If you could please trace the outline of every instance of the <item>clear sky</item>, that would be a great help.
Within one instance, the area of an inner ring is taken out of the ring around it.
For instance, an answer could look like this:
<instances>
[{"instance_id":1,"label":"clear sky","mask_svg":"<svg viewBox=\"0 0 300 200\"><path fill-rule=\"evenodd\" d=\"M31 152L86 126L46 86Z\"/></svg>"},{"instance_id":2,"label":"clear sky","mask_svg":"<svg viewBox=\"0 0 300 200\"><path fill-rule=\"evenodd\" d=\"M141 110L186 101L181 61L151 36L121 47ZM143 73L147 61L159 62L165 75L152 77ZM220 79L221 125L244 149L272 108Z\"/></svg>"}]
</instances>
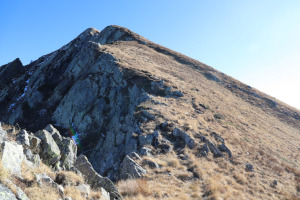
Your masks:
<instances>
[{"instance_id":1,"label":"clear sky","mask_svg":"<svg viewBox=\"0 0 300 200\"><path fill-rule=\"evenodd\" d=\"M43 55L56 50L73 39L87 28L92 27L101 30L108 25L118 25L126 27L152 41L182 53L200 61L272 96L300 109L300 0L185 0L117 0L113 1L95 0L51 0L47 1L37 0L0 0L0 65L5 64L19 57L24 64L28 64L30 60L34 60Z\"/></svg>"}]
</instances>

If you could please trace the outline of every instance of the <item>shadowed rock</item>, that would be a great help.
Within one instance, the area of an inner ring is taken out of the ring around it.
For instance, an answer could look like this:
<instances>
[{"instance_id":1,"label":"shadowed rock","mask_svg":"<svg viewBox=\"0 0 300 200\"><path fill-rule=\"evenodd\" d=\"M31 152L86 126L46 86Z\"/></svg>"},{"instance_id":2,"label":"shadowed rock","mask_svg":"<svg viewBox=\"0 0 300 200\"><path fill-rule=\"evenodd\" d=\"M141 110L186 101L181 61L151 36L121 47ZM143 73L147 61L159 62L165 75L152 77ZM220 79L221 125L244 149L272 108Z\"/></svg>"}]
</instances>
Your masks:
<instances>
[{"instance_id":1,"label":"shadowed rock","mask_svg":"<svg viewBox=\"0 0 300 200\"><path fill-rule=\"evenodd\" d=\"M84 155L80 155L76 160L75 165L74 165L82 174L88 182L93 188L103 188L108 192L110 193L110 199L112 200L117 199L121 199L121 196L116 187L111 181L111 180L106 177L103 177L98 174L93 168L91 164L88 160Z\"/></svg>"}]
</instances>

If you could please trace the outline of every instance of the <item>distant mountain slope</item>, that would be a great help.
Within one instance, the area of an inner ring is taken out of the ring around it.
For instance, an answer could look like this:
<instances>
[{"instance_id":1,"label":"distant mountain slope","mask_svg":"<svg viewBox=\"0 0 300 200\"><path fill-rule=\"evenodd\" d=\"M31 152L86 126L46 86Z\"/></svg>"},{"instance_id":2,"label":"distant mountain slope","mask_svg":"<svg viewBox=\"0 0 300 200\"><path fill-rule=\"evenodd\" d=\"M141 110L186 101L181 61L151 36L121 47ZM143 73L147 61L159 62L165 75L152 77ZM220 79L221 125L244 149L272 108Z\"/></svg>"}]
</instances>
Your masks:
<instances>
[{"instance_id":1,"label":"distant mountain slope","mask_svg":"<svg viewBox=\"0 0 300 200\"><path fill-rule=\"evenodd\" d=\"M18 59L0 68L0 120L12 124L17 123L23 128L33 131L40 130L50 123L54 124L61 132L76 132L80 147L79 151L87 156L97 172L116 181L123 178L121 171L127 155L133 156L132 151L145 156L135 161L147 170L145 177L151 190L157 190L156 198L167 197L171 199L177 198L186 199L212 198L237 199L281 199L299 195L300 145L300 111L285 104L202 63L154 43L122 27L116 26L108 26L101 32L92 28L86 30L71 42L60 49L42 57L25 67ZM166 190L171 184L177 192L181 187L182 191L171 194ZM254 166L253 172L248 166L245 172L246 163ZM156 188L152 184L162 184Z\"/></svg>"}]
</instances>

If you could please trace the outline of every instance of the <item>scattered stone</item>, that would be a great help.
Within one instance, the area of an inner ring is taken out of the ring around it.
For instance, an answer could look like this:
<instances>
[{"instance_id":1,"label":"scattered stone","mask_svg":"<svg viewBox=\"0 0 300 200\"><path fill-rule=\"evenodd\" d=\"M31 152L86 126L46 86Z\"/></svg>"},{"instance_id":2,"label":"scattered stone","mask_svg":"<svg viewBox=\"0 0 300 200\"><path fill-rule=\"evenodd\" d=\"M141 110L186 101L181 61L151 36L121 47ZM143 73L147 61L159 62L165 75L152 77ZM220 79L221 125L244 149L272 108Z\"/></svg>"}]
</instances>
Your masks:
<instances>
[{"instance_id":1,"label":"scattered stone","mask_svg":"<svg viewBox=\"0 0 300 200\"><path fill-rule=\"evenodd\" d=\"M208 140L206 144L208 145L209 149L213 154L214 157L222 157L223 155L219 149L217 148L216 148L215 144L209 141Z\"/></svg>"},{"instance_id":2,"label":"scattered stone","mask_svg":"<svg viewBox=\"0 0 300 200\"><path fill-rule=\"evenodd\" d=\"M125 179L123 180L130 179L139 178L143 176L143 175L147 173L145 169L144 169L140 166L133 160L128 156L126 156L123 161L120 167L120 179Z\"/></svg>"},{"instance_id":3,"label":"scattered stone","mask_svg":"<svg viewBox=\"0 0 300 200\"><path fill-rule=\"evenodd\" d=\"M164 143L160 144L159 143L158 147L160 150L160 152L164 154L169 153L172 151L172 147L168 144Z\"/></svg>"},{"instance_id":4,"label":"scattered stone","mask_svg":"<svg viewBox=\"0 0 300 200\"><path fill-rule=\"evenodd\" d=\"M132 153L128 155L133 159L137 160L141 160L141 158L136 152L132 152Z\"/></svg>"},{"instance_id":5,"label":"scattered stone","mask_svg":"<svg viewBox=\"0 0 300 200\"><path fill-rule=\"evenodd\" d=\"M82 195L86 197L88 197L90 193L90 186L85 184L80 184L82 185L76 186L76 190L79 190Z\"/></svg>"},{"instance_id":6,"label":"scattered stone","mask_svg":"<svg viewBox=\"0 0 300 200\"><path fill-rule=\"evenodd\" d=\"M271 187L276 188L276 187L278 184L277 180L274 180L270 185Z\"/></svg>"},{"instance_id":7,"label":"scattered stone","mask_svg":"<svg viewBox=\"0 0 300 200\"><path fill-rule=\"evenodd\" d=\"M184 154L179 154L179 158L183 160L188 160L189 158L189 156Z\"/></svg>"},{"instance_id":8,"label":"scattered stone","mask_svg":"<svg viewBox=\"0 0 300 200\"><path fill-rule=\"evenodd\" d=\"M151 153L152 150L150 148L146 147L143 147L139 150L140 154L140 155L145 156L152 156Z\"/></svg>"},{"instance_id":9,"label":"scattered stone","mask_svg":"<svg viewBox=\"0 0 300 200\"><path fill-rule=\"evenodd\" d=\"M156 117L152 115L152 114L145 110L143 110L141 114L142 114L142 116L149 120L154 120L155 118Z\"/></svg>"},{"instance_id":10,"label":"scattered stone","mask_svg":"<svg viewBox=\"0 0 300 200\"><path fill-rule=\"evenodd\" d=\"M144 161L143 159L142 165L146 165L150 167L151 169L155 169L159 168L159 166L156 162L146 159Z\"/></svg>"},{"instance_id":11,"label":"scattered stone","mask_svg":"<svg viewBox=\"0 0 300 200\"><path fill-rule=\"evenodd\" d=\"M219 81L221 80L214 75L211 73L207 72L204 74L207 79L212 80L217 82L221 82Z\"/></svg>"},{"instance_id":12,"label":"scattered stone","mask_svg":"<svg viewBox=\"0 0 300 200\"><path fill-rule=\"evenodd\" d=\"M180 91L172 91L170 94L170 96L175 97L183 97L184 96L182 92Z\"/></svg>"},{"instance_id":13,"label":"scattered stone","mask_svg":"<svg viewBox=\"0 0 300 200\"><path fill-rule=\"evenodd\" d=\"M46 184L47 185L51 185L55 182L45 173L41 173L39 174L35 174L36 182L37 180L38 185L42 185L41 186Z\"/></svg>"},{"instance_id":14,"label":"scattered stone","mask_svg":"<svg viewBox=\"0 0 300 200\"><path fill-rule=\"evenodd\" d=\"M214 118L219 119L220 119L220 120L225 118L224 115L217 113L218 114L214 114Z\"/></svg>"},{"instance_id":15,"label":"scattered stone","mask_svg":"<svg viewBox=\"0 0 300 200\"><path fill-rule=\"evenodd\" d=\"M246 171L251 172L253 172L253 165L251 164L246 164Z\"/></svg>"},{"instance_id":16,"label":"scattered stone","mask_svg":"<svg viewBox=\"0 0 300 200\"><path fill-rule=\"evenodd\" d=\"M142 147L146 145L152 145L153 139L153 134L148 134L144 135L145 134L141 135L138 136L139 146Z\"/></svg>"},{"instance_id":17,"label":"scattered stone","mask_svg":"<svg viewBox=\"0 0 300 200\"><path fill-rule=\"evenodd\" d=\"M181 137L185 142L188 147L192 149L193 148L194 148L195 141L186 133L177 128L176 127L173 131L173 135L176 137Z\"/></svg>"},{"instance_id":18,"label":"scattered stone","mask_svg":"<svg viewBox=\"0 0 300 200\"><path fill-rule=\"evenodd\" d=\"M232 154L228 147L224 144L226 143L222 143L222 144L218 146L219 150L222 152L226 152L231 159L232 155Z\"/></svg>"},{"instance_id":19,"label":"scattered stone","mask_svg":"<svg viewBox=\"0 0 300 200\"><path fill-rule=\"evenodd\" d=\"M215 138L216 141L219 142L224 143L225 141L222 137L215 132L212 132L210 135Z\"/></svg>"},{"instance_id":20,"label":"scattered stone","mask_svg":"<svg viewBox=\"0 0 300 200\"><path fill-rule=\"evenodd\" d=\"M200 139L200 142L206 142L207 141L206 137L200 134L197 134L195 137Z\"/></svg>"},{"instance_id":21,"label":"scattered stone","mask_svg":"<svg viewBox=\"0 0 300 200\"><path fill-rule=\"evenodd\" d=\"M203 156L207 156L209 152L209 149L207 143L205 143L199 150L200 155Z\"/></svg>"}]
</instances>

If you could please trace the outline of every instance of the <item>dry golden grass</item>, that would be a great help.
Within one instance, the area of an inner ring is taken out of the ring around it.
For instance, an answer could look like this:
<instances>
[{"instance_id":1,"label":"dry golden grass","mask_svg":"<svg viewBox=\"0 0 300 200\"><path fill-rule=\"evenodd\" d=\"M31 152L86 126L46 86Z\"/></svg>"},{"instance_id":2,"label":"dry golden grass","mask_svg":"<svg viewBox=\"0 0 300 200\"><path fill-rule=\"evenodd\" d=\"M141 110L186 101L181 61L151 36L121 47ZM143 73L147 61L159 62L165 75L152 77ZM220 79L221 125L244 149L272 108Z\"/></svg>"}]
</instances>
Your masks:
<instances>
[{"instance_id":1,"label":"dry golden grass","mask_svg":"<svg viewBox=\"0 0 300 200\"><path fill-rule=\"evenodd\" d=\"M6 131L7 133L7 138L12 141L16 141L16 137L17 135L21 130L21 129L17 123L17 126L9 125L11 124L6 124L2 123L2 129Z\"/></svg>"},{"instance_id":2,"label":"dry golden grass","mask_svg":"<svg viewBox=\"0 0 300 200\"><path fill-rule=\"evenodd\" d=\"M2 159L0 156L0 182L4 183L6 179L10 176L9 173L4 167L2 163Z\"/></svg>"},{"instance_id":3,"label":"dry golden grass","mask_svg":"<svg viewBox=\"0 0 300 200\"><path fill-rule=\"evenodd\" d=\"M86 197L77 189L73 186L66 186L64 192L65 196L68 196L72 198L72 199L81 200L86 200Z\"/></svg>"},{"instance_id":4,"label":"dry golden grass","mask_svg":"<svg viewBox=\"0 0 300 200\"><path fill-rule=\"evenodd\" d=\"M29 180L33 180L35 179L35 175L34 174L46 173L51 179L55 180L56 176L56 173L52 171L50 167L46 165L41 162L39 166L35 168L33 168L27 165L23 162L21 167L21 171L23 178Z\"/></svg>"},{"instance_id":5,"label":"dry golden grass","mask_svg":"<svg viewBox=\"0 0 300 200\"><path fill-rule=\"evenodd\" d=\"M180 162L179 162L178 158L171 158L167 160L167 166L172 167L178 168L180 166Z\"/></svg>"},{"instance_id":6,"label":"dry golden grass","mask_svg":"<svg viewBox=\"0 0 300 200\"><path fill-rule=\"evenodd\" d=\"M161 164L161 169L147 169L148 185L153 192L150 196L157 199L178 199L179 193L173 191L180 191L186 195L185 199L201 199L202 195L209 193L211 198L235 199L282 199L286 196L277 191L286 191L290 194L296 195L299 186L295 177L300 168L300 158L297 147L300 140L299 122L283 115L279 116L280 109L291 113L291 108L276 99L277 107L272 109L267 106L263 99L255 98L234 88L226 87L230 84L248 90L247 86L234 79L214 70L203 64L173 52L171 54L157 53L155 44L141 45L133 42L120 42L116 45L105 45L108 52L113 52L115 57L119 60L120 67L136 71L139 75L143 75L143 71L148 73L144 77L156 77L164 80L165 84L184 92L184 97L177 99L152 96L153 100L165 103L169 106L156 105L143 103L144 107L150 108L150 112L157 116L156 122L168 121L174 123L174 126L186 131L196 142L201 144L196 136L200 133L211 140L210 133L215 132L219 134L225 139L227 147L232 151L233 157L213 158L210 153L207 157L196 157L197 152L192 150L185 150L184 154L188 156L188 160L180 160L177 153L170 153L166 155L155 155L151 158L145 158ZM202 74L210 72L226 83L223 84L209 80ZM245 163L253 164L255 172L245 172ZM249 91L268 98L272 98L252 88ZM279 182L277 188L273 188L269 185L275 180ZM190 184L198 190L197 194L192 195ZM218 120L213 116L219 113L225 117ZM196 106L205 113L200 114L195 111ZM171 52L164 47L156 47L164 51ZM162 131L162 135L168 137L170 133ZM176 151L176 144L172 143L173 147ZM181 63L193 63L190 65L185 65ZM215 176L219 173L221 177ZM188 175L192 173L193 177Z\"/></svg>"},{"instance_id":7,"label":"dry golden grass","mask_svg":"<svg viewBox=\"0 0 300 200\"><path fill-rule=\"evenodd\" d=\"M58 196L58 191L56 190L52 187L45 186L41 187L35 185L31 187L27 187L23 189L23 190L30 200L39 200L43 199L52 200L56 200L60 198L61 198L59 194Z\"/></svg>"},{"instance_id":8,"label":"dry golden grass","mask_svg":"<svg viewBox=\"0 0 300 200\"><path fill-rule=\"evenodd\" d=\"M62 172L57 172L56 175L55 181L58 183L63 185L76 186L84 183L84 178L77 174L71 171L60 171Z\"/></svg>"},{"instance_id":9,"label":"dry golden grass","mask_svg":"<svg viewBox=\"0 0 300 200\"><path fill-rule=\"evenodd\" d=\"M129 179L127 180L122 180L117 183L117 186L122 196L127 197L131 197L139 195L141 196L141 195L145 197L149 196L151 193L151 192L148 185L147 180L143 179Z\"/></svg>"}]
</instances>

